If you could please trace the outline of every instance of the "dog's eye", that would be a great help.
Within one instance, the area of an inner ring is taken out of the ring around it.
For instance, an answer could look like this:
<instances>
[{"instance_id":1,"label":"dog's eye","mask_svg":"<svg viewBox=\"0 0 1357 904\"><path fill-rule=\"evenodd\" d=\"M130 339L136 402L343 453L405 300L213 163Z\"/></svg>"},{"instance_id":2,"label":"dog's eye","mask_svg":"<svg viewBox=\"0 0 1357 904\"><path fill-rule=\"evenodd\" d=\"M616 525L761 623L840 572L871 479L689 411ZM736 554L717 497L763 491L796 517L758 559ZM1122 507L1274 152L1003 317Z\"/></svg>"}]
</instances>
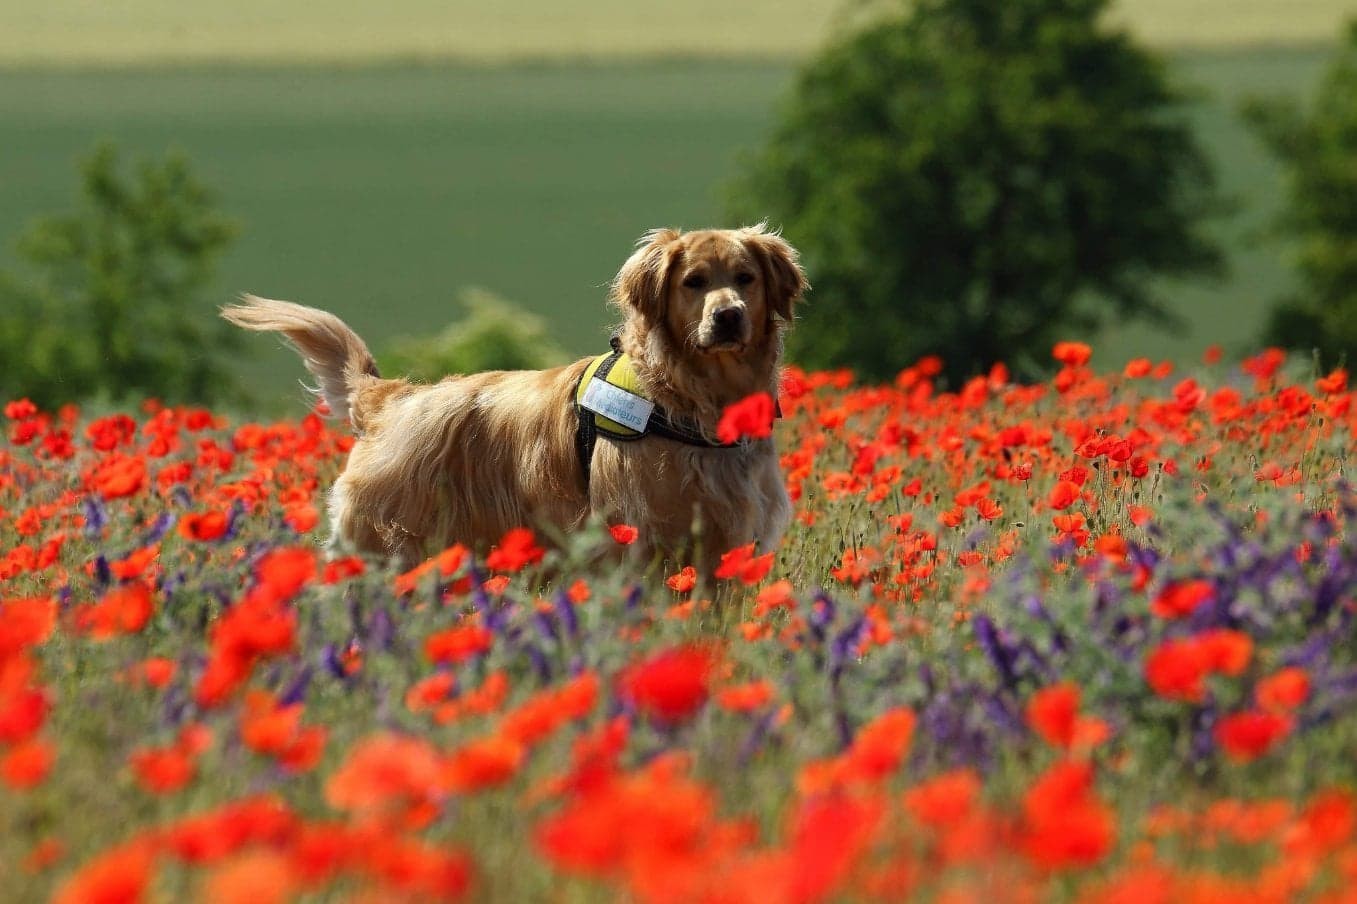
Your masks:
<instances>
[{"instance_id":1,"label":"dog's eye","mask_svg":"<svg viewBox=\"0 0 1357 904\"><path fill-rule=\"evenodd\" d=\"M756 277L751 272L741 272L736 275L735 280L736 285L741 286L747 286L753 283Z\"/></svg>"},{"instance_id":2,"label":"dog's eye","mask_svg":"<svg viewBox=\"0 0 1357 904\"><path fill-rule=\"evenodd\" d=\"M699 290L705 288L708 284L707 278L701 274L691 274L683 280L682 285L687 288L695 290Z\"/></svg>"}]
</instances>

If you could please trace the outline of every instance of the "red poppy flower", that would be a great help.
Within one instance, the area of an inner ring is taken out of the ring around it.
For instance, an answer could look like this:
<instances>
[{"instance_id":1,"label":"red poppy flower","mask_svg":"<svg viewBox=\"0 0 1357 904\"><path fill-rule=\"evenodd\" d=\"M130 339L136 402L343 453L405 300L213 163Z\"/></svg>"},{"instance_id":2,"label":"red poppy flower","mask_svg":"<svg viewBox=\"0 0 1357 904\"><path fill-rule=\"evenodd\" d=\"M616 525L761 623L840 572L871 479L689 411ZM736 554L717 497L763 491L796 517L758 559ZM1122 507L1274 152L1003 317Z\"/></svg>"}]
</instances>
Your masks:
<instances>
[{"instance_id":1,"label":"red poppy flower","mask_svg":"<svg viewBox=\"0 0 1357 904\"><path fill-rule=\"evenodd\" d=\"M44 872L61 859L65 852L65 848L60 839L48 835L33 846L23 860L24 871L30 874L38 874Z\"/></svg>"},{"instance_id":2,"label":"red poppy flower","mask_svg":"<svg viewBox=\"0 0 1357 904\"><path fill-rule=\"evenodd\" d=\"M692 566L686 566L677 573L666 578L666 585L671 589L679 593L686 593L692 590L696 584L696 569Z\"/></svg>"},{"instance_id":3,"label":"red poppy flower","mask_svg":"<svg viewBox=\"0 0 1357 904\"><path fill-rule=\"evenodd\" d=\"M51 743L40 738L30 738L9 749L0 759L0 778L14 790L24 790L32 788L43 782L49 773L55 758L55 751Z\"/></svg>"},{"instance_id":4,"label":"red poppy flower","mask_svg":"<svg viewBox=\"0 0 1357 904\"><path fill-rule=\"evenodd\" d=\"M140 632L149 621L154 611L151 592L145 584L135 583L118 587L110 591L96 604L81 607L77 612L77 624L94 639L104 641L121 634L130 634Z\"/></svg>"},{"instance_id":5,"label":"red poppy flower","mask_svg":"<svg viewBox=\"0 0 1357 904\"><path fill-rule=\"evenodd\" d=\"M408 689L404 698L405 705L412 712L420 712L434 707L450 699L456 686L455 678L451 673L438 672L417 682Z\"/></svg>"},{"instance_id":6,"label":"red poppy flower","mask_svg":"<svg viewBox=\"0 0 1357 904\"><path fill-rule=\"evenodd\" d=\"M85 434L94 448L100 451L109 451L120 445L131 443L137 433L137 422L127 414L118 413L93 420L86 429Z\"/></svg>"},{"instance_id":7,"label":"red poppy flower","mask_svg":"<svg viewBox=\"0 0 1357 904\"><path fill-rule=\"evenodd\" d=\"M1068 367L1082 367L1090 361L1092 353L1091 347L1085 343L1070 341L1062 341L1055 344L1052 351L1052 358Z\"/></svg>"},{"instance_id":8,"label":"red poppy flower","mask_svg":"<svg viewBox=\"0 0 1357 904\"><path fill-rule=\"evenodd\" d=\"M427 575L436 572L442 578L450 578L460 570L468 555L468 549L460 544L455 544L397 577L394 584L396 593L400 595L407 595L413 592Z\"/></svg>"},{"instance_id":9,"label":"red poppy flower","mask_svg":"<svg viewBox=\"0 0 1357 904\"><path fill-rule=\"evenodd\" d=\"M714 575L720 579L737 579L747 585L752 585L763 579L772 568L774 553L771 552L760 556L755 555L755 544L751 543L744 546L733 549L723 554Z\"/></svg>"},{"instance_id":10,"label":"red poppy flower","mask_svg":"<svg viewBox=\"0 0 1357 904\"><path fill-rule=\"evenodd\" d=\"M378 897L382 900L419 901L454 901L462 899L471 885L473 876L472 863L467 855L444 844L434 844L398 836L380 836L373 842L360 847L364 871L386 887L388 895Z\"/></svg>"},{"instance_id":11,"label":"red poppy flower","mask_svg":"<svg viewBox=\"0 0 1357 904\"><path fill-rule=\"evenodd\" d=\"M177 671L177 664L174 660L164 657L151 657L139 663L136 668L136 676L148 685L155 688L163 688L172 681Z\"/></svg>"},{"instance_id":12,"label":"red poppy flower","mask_svg":"<svg viewBox=\"0 0 1357 904\"><path fill-rule=\"evenodd\" d=\"M1081 491L1079 485L1067 480L1061 480L1053 488L1048 497L1048 503L1053 509L1060 510L1066 509L1079 499Z\"/></svg>"},{"instance_id":13,"label":"red poppy flower","mask_svg":"<svg viewBox=\"0 0 1357 904\"><path fill-rule=\"evenodd\" d=\"M493 735L467 743L446 758L442 766L442 786L452 793L466 794L504 784L516 775L525 758L525 749L519 742L499 735Z\"/></svg>"},{"instance_id":14,"label":"red poppy flower","mask_svg":"<svg viewBox=\"0 0 1357 904\"><path fill-rule=\"evenodd\" d=\"M796 604L793 585L788 579L781 579L761 589L755 599L754 615L760 617L778 608L792 610Z\"/></svg>"},{"instance_id":15,"label":"red poppy flower","mask_svg":"<svg viewBox=\"0 0 1357 904\"><path fill-rule=\"evenodd\" d=\"M482 582L481 587L486 593L492 596L497 596L503 593L507 588L511 580L510 575L495 575Z\"/></svg>"},{"instance_id":16,"label":"red poppy flower","mask_svg":"<svg viewBox=\"0 0 1357 904\"><path fill-rule=\"evenodd\" d=\"M229 519L226 513L216 510L203 513L188 513L181 518L178 525L178 532L186 539L196 541L210 541L218 539L225 534L229 523Z\"/></svg>"},{"instance_id":17,"label":"red poppy flower","mask_svg":"<svg viewBox=\"0 0 1357 904\"><path fill-rule=\"evenodd\" d=\"M351 578L363 575L366 570L365 561L355 556L351 556L332 560L326 562L322 571L322 583L332 585Z\"/></svg>"},{"instance_id":18,"label":"red poppy flower","mask_svg":"<svg viewBox=\"0 0 1357 904\"><path fill-rule=\"evenodd\" d=\"M0 662L30 647L43 643L51 636L56 624L57 607L55 600L49 597L34 597L0 602Z\"/></svg>"},{"instance_id":19,"label":"red poppy flower","mask_svg":"<svg viewBox=\"0 0 1357 904\"><path fill-rule=\"evenodd\" d=\"M540 562L545 551L537 545L534 533L528 528L514 528L506 533L499 543L489 554L486 559L486 566L493 570L515 572L528 565Z\"/></svg>"},{"instance_id":20,"label":"red poppy flower","mask_svg":"<svg viewBox=\"0 0 1357 904\"><path fill-rule=\"evenodd\" d=\"M1335 850L1350 840L1357 829L1357 798L1350 790L1331 788L1318 793L1301 812L1287 836L1284 845L1286 853L1294 857L1321 857Z\"/></svg>"},{"instance_id":21,"label":"red poppy flower","mask_svg":"<svg viewBox=\"0 0 1357 904\"><path fill-rule=\"evenodd\" d=\"M1150 610L1154 615L1168 619L1174 619L1186 617L1214 598L1215 593L1213 585L1209 581L1198 579L1168 583L1150 603Z\"/></svg>"},{"instance_id":22,"label":"red poppy flower","mask_svg":"<svg viewBox=\"0 0 1357 904\"><path fill-rule=\"evenodd\" d=\"M1273 712L1289 712L1300 706L1309 697L1310 685L1308 674L1301 668L1293 666L1284 668L1275 673L1260 680L1255 688L1255 700L1261 709Z\"/></svg>"},{"instance_id":23,"label":"red poppy flower","mask_svg":"<svg viewBox=\"0 0 1357 904\"><path fill-rule=\"evenodd\" d=\"M30 661L24 658L16 658L5 664L0 664L0 742L7 743L21 742L36 733L44 724L51 705L46 689L30 685L32 666Z\"/></svg>"},{"instance_id":24,"label":"red poppy flower","mask_svg":"<svg viewBox=\"0 0 1357 904\"><path fill-rule=\"evenodd\" d=\"M272 601L269 585L260 584L247 598L229 608L210 631L211 655L195 689L195 699L201 706L208 707L220 704L246 680L257 662L264 656L290 652L295 645L297 618L296 612Z\"/></svg>"},{"instance_id":25,"label":"red poppy flower","mask_svg":"<svg viewBox=\"0 0 1357 904\"><path fill-rule=\"evenodd\" d=\"M597 699L598 679L594 673L586 672L559 687L546 689L529 698L505 715L500 726L500 734L506 738L528 746L540 743L567 721L584 718L591 712Z\"/></svg>"},{"instance_id":26,"label":"red poppy flower","mask_svg":"<svg viewBox=\"0 0 1357 904\"><path fill-rule=\"evenodd\" d=\"M281 706L273 695L262 691L254 691L247 696L240 722L241 739L247 747L259 753L273 757L283 766L295 772L308 770L317 763L323 750L327 734L323 727L301 725L303 706L299 703Z\"/></svg>"},{"instance_id":27,"label":"red poppy flower","mask_svg":"<svg viewBox=\"0 0 1357 904\"><path fill-rule=\"evenodd\" d=\"M788 845L789 858L786 868L791 888L784 901L821 901L835 898L835 891L847 882L869 849L886 814L882 801L835 794L801 802L793 814Z\"/></svg>"},{"instance_id":28,"label":"red poppy flower","mask_svg":"<svg viewBox=\"0 0 1357 904\"><path fill-rule=\"evenodd\" d=\"M91 482L93 486L106 501L134 495L147 485L147 471L145 463L141 458L121 455L114 452L115 457L105 460L94 471Z\"/></svg>"},{"instance_id":29,"label":"red poppy flower","mask_svg":"<svg viewBox=\"0 0 1357 904\"><path fill-rule=\"evenodd\" d=\"M1114 815L1094 794L1092 788L1093 773L1090 764L1065 761L1055 764L1040 776L1023 797L1023 850L1034 863L1049 869L1066 869L1096 863L1109 853L1116 837Z\"/></svg>"},{"instance_id":30,"label":"red poppy flower","mask_svg":"<svg viewBox=\"0 0 1357 904\"><path fill-rule=\"evenodd\" d=\"M129 761L138 782L146 791L158 794L168 794L180 790L192 780L196 773L195 756L177 746L166 748L141 748L132 752Z\"/></svg>"},{"instance_id":31,"label":"red poppy flower","mask_svg":"<svg viewBox=\"0 0 1357 904\"><path fill-rule=\"evenodd\" d=\"M1191 641L1169 640L1162 643L1148 655L1145 666L1146 681L1156 693L1168 699L1201 702L1205 695L1205 678L1207 674L1207 664L1198 645Z\"/></svg>"},{"instance_id":32,"label":"red poppy flower","mask_svg":"<svg viewBox=\"0 0 1357 904\"><path fill-rule=\"evenodd\" d=\"M132 552L121 560L110 562L110 571L113 575L121 580L133 580L142 576L153 562L158 558L160 550L159 544L154 544Z\"/></svg>"},{"instance_id":33,"label":"red poppy flower","mask_svg":"<svg viewBox=\"0 0 1357 904\"><path fill-rule=\"evenodd\" d=\"M749 712L762 708L773 698L773 688L770 682L763 679L742 684L729 686L719 691L716 698L718 705L732 712Z\"/></svg>"},{"instance_id":34,"label":"red poppy flower","mask_svg":"<svg viewBox=\"0 0 1357 904\"><path fill-rule=\"evenodd\" d=\"M907 708L897 708L884 713L862 727L858 732L843 761L846 777L870 781L878 781L896 772L909 749L913 736L916 720L914 712Z\"/></svg>"},{"instance_id":35,"label":"red poppy flower","mask_svg":"<svg viewBox=\"0 0 1357 904\"><path fill-rule=\"evenodd\" d=\"M1281 348L1270 347L1256 355L1245 359L1240 366L1243 371L1261 381L1271 378L1286 360L1286 354Z\"/></svg>"},{"instance_id":36,"label":"red poppy flower","mask_svg":"<svg viewBox=\"0 0 1357 904\"><path fill-rule=\"evenodd\" d=\"M638 529L633 526L625 524L617 524L609 527L609 531L613 539L622 546L630 545L635 542L638 537L639 533Z\"/></svg>"},{"instance_id":37,"label":"red poppy flower","mask_svg":"<svg viewBox=\"0 0 1357 904\"><path fill-rule=\"evenodd\" d=\"M995 520L1003 515L1003 509L999 504L989 497L984 497L977 501L975 505L976 510L982 519L989 521Z\"/></svg>"},{"instance_id":38,"label":"red poppy flower","mask_svg":"<svg viewBox=\"0 0 1357 904\"><path fill-rule=\"evenodd\" d=\"M5 403L4 412L6 417L12 420L21 420L29 418L38 413L37 406L27 398L22 398Z\"/></svg>"},{"instance_id":39,"label":"red poppy flower","mask_svg":"<svg viewBox=\"0 0 1357 904\"><path fill-rule=\"evenodd\" d=\"M212 904L279 904L293 899L298 881L291 858L285 852L263 849L253 849L240 854L212 871L204 883L204 899Z\"/></svg>"},{"instance_id":40,"label":"red poppy flower","mask_svg":"<svg viewBox=\"0 0 1357 904\"><path fill-rule=\"evenodd\" d=\"M102 853L83 866L58 888L52 900L53 904L118 904L143 901L153 877L154 853L152 845L139 840L125 844Z\"/></svg>"},{"instance_id":41,"label":"red poppy flower","mask_svg":"<svg viewBox=\"0 0 1357 904\"><path fill-rule=\"evenodd\" d=\"M494 635L487 629L479 625L466 625L435 633L427 638L425 644L425 654L433 663L460 662L488 651L493 645Z\"/></svg>"},{"instance_id":42,"label":"red poppy flower","mask_svg":"<svg viewBox=\"0 0 1357 904\"><path fill-rule=\"evenodd\" d=\"M1348 372L1341 367L1334 370L1324 377L1316 380L1316 387L1321 393L1335 395L1345 391L1348 383Z\"/></svg>"},{"instance_id":43,"label":"red poppy flower","mask_svg":"<svg viewBox=\"0 0 1357 904\"><path fill-rule=\"evenodd\" d=\"M317 576L317 559L314 550L301 547L275 549L265 554L255 567L255 574L258 584L252 595L262 595L275 602L287 602Z\"/></svg>"},{"instance_id":44,"label":"red poppy flower","mask_svg":"<svg viewBox=\"0 0 1357 904\"><path fill-rule=\"evenodd\" d=\"M1233 677L1239 676L1247 667L1252 657L1253 647L1253 639L1245 632L1229 629L1212 629L1201 633L1191 640L1197 644L1204 666L1209 670Z\"/></svg>"},{"instance_id":45,"label":"red poppy flower","mask_svg":"<svg viewBox=\"0 0 1357 904\"><path fill-rule=\"evenodd\" d=\"M706 647L684 646L660 652L629 668L620 678L621 693L632 702L642 714L659 722L670 724L685 722L695 716L708 699L710 678L715 662L713 654Z\"/></svg>"},{"instance_id":46,"label":"red poppy flower","mask_svg":"<svg viewBox=\"0 0 1357 904\"><path fill-rule=\"evenodd\" d=\"M979 776L972 769L959 769L939 775L914 787L905 793L904 800L905 807L920 822L931 827L942 827L955 824L963 819L971 812L982 786Z\"/></svg>"},{"instance_id":47,"label":"red poppy flower","mask_svg":"<svg viewBox=\"0 0 1357 904\"><path fill-rule=\"evenodd\" d=\"M723 443L733 443L745 438L757 439L771 436L775 412L775 405L771 396L766 392L758 392L728 406L724 410L717 426L717 439Z\"/></svg>"},{"instance_id":48,"label":"red poppy flower","mask_svg":"<svg viewBox=\"0 0 1357 904\"><path fill-rule=\"evenodd\" d=\"M1048 743L1057 748L1066 749L1073 743L1080 701L1080 691L1071 681L1041 689L1032 695L1026 706L1026 718L1028 725Z\"/></svg>"},{"instance_id":49,"label":"red poppy flower","mask_svg":"<svg viewBox=\"0 0 1357 904\"><path fill-rule=\"evenodd\" d=\"M1291 718L1274 712L1258 711L1242 711L1223 717L1216 725L1213 733L1217 742L1230 759L1240 762L1248 762L1270 751L1290 733L1293 723Z\"/></svg>"},{"instance_id":50,"label":"red poppy flower","mask_svg":"<svg viewBox=\"0 0 1357 904\"><path fill-rule=\"evenodd\" d=\"M306 772L315 768L321 760L329 734L328 729L322 725L302 727L294 737L291 743L277 755L276 760L285 771L296 773Z\"/></svg>"},{"instance_id":51,"label":"red poppy flower","mask_svg":"<svg viewBox=\"0 0 1357 904\"><path fill-rule=\"evenodd\" d=\"M427 805L441 787L440 758L430 744L422 739L387 733L370 736L355 743L342 764L331 773L325 789L326 801L336 809L394 816L398 818L413 817L418 821L428 814Z\"/></svg>"},{"instance_id":52,"label":"red poppy flower","mask_svg":"<svg viewBox=\"0 0 1357 904\"><path fill-rule=\"evenodd\" d=\"M284 522L294 531L300 534L309 532L319 523L319 513L316 507L308 502L301 502L286 506L284 510Z\"/></svg>"}]
</instances>

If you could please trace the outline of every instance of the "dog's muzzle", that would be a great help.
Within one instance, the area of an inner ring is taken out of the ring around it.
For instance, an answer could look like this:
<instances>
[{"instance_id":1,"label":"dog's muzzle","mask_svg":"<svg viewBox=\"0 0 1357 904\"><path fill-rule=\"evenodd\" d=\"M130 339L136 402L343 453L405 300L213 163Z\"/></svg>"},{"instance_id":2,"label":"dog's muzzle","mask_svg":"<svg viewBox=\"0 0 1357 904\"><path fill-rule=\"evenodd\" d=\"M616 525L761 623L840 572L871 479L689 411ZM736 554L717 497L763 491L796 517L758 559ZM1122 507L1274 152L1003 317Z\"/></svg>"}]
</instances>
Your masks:
<instances>
[{"instance_id":1,"label":"dog's muzzle","mask_svg":"<svg viewBox=\"0 0 1357 904\"><path fill-rule=\"evenodd\" d=\"M748 341L748 325L743 306L729 306L714 311L710 316L710 345L719 346L731 344L742 345Z\"/></svg>"}]
</instances>

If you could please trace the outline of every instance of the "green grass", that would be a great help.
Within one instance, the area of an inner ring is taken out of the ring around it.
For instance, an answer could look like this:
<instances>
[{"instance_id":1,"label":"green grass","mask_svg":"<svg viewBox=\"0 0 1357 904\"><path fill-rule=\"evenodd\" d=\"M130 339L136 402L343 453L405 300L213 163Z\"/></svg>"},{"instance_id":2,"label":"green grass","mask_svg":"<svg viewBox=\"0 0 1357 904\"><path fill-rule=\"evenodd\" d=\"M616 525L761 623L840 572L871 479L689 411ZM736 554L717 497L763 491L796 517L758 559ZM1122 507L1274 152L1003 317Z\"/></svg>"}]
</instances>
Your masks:
<instances>
[{"instance_id":1,"label":"green grass","mask_svg":"<svg viewBox=\"0 0 1357 904\"><path fill-rule=\"evenodd\" d=\"M643 230L656 225L703 226L721 221L720 187L732 175L740 152L758 145L794 75L792 64L695 61L594 66L438 67L16 71L0 76L0 252L32 217L70 207L76 185L74 164L100 138L110 137L135 154L158 154L171 145L185 150L244 229L209 300L215 305L244 290L314 304L340 312L377 348L392 335L436 331L456 315L450 301L461 286L482 285L547 317L562 347L581 355L603 348L610 316L604 302L606 284ZM1193 116L1241 212L1218 225L1231 250L1232 277L1211 288L1169 288L1188 325L1171 335L1116 327L1097 341L1104 363L1133 355L1187 357L1212 342L1248 347L1268 301L1287 281L1276 249L1251 240L1275 210L1282 187L1277 168L1237 120L1237 101L1250 92L1307 93L1328 53L1317 48L1181 52L1173 57L1177 75L1203 92ZM295 360L261 340L252 384L274 400L297 398Z\"/></svg>"},{"instance_id":2,"label":"green grass","mask_svg":"<svg viewBox=\"0 0 1357 904\"><path fill-rule=\"evenodd\" d=\"M1118 357L1142 356L1180 360L1196 356L1207 346L1216 342L1235 355L1256 351L1267 310L1278 295L1292 289L1293 283L1277 233L1277 218L1285 190L1284 175L1275 160L1241 122L1238 108L1246 97L1262 95L1310 96L1331 53L1324 47L1310 49L1266 49L1184 52L1173 56L1175 76L1198 96L1193 108L1194 128L1216 166L1220 187L1235 208L1217 220L1213 229L1227 251L1227 273L1216 283L1165 284L1161 290L1183 322L1183 328L1165 332L1145 325L1112 324L1094 342L1107 353L1103 363L1118 364Z\"/></svg>"},{"instance_id":3,"label":"green grass","mask_svg":"<svg viewBox=\"0 0 1357 904\"><path fill-rule=\"evenodd\" d=\"M98 138L110 137L137 153L157 153L171 145L185 149L243 227L243 236L223 265L217 302L245 290L338 310L374 345L396 333L427 333L454 318L450 300L461 286L482 285L549 316L562 345L579 353L606 346L604 288L642 231L656 225L704 226L718 218L716 185L731 172L737 150L755 143L792 71L786 66L722 64L659 64L633 67L480 69L414 68L341 71L289 70L10 74L0 87L0 236L11 237L28 218L71 203L75 162ZM265 360L274 389L295 394L280 378L296 365L278 354Z\"/></svg>"}]
</instances>

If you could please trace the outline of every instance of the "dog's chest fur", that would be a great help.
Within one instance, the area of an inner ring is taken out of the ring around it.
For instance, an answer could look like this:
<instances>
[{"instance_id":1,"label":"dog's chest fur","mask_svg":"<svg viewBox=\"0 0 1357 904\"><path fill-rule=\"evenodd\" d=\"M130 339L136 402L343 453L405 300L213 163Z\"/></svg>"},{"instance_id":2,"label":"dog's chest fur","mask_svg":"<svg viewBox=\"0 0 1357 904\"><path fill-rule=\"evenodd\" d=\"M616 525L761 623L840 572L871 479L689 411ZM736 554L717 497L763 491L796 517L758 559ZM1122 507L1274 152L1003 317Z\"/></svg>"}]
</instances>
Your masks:
<instances>
[{"instance_id":1,"label":"dog's chest fur","mask_svg":"<svg viewBox=\"0 0 1357 904\"><path fill-rule=\"evenodd\" d=\"M706 559L753 540L763 549L775 547L790 520L791 508L771 440L761 440L732 448L699 448L656 437L630 443L600 442L594 456L590 506L593 513L607 519L617 518L649 533L652 544L673 550L683 550Z\"/></svg>"}]
</instances>

